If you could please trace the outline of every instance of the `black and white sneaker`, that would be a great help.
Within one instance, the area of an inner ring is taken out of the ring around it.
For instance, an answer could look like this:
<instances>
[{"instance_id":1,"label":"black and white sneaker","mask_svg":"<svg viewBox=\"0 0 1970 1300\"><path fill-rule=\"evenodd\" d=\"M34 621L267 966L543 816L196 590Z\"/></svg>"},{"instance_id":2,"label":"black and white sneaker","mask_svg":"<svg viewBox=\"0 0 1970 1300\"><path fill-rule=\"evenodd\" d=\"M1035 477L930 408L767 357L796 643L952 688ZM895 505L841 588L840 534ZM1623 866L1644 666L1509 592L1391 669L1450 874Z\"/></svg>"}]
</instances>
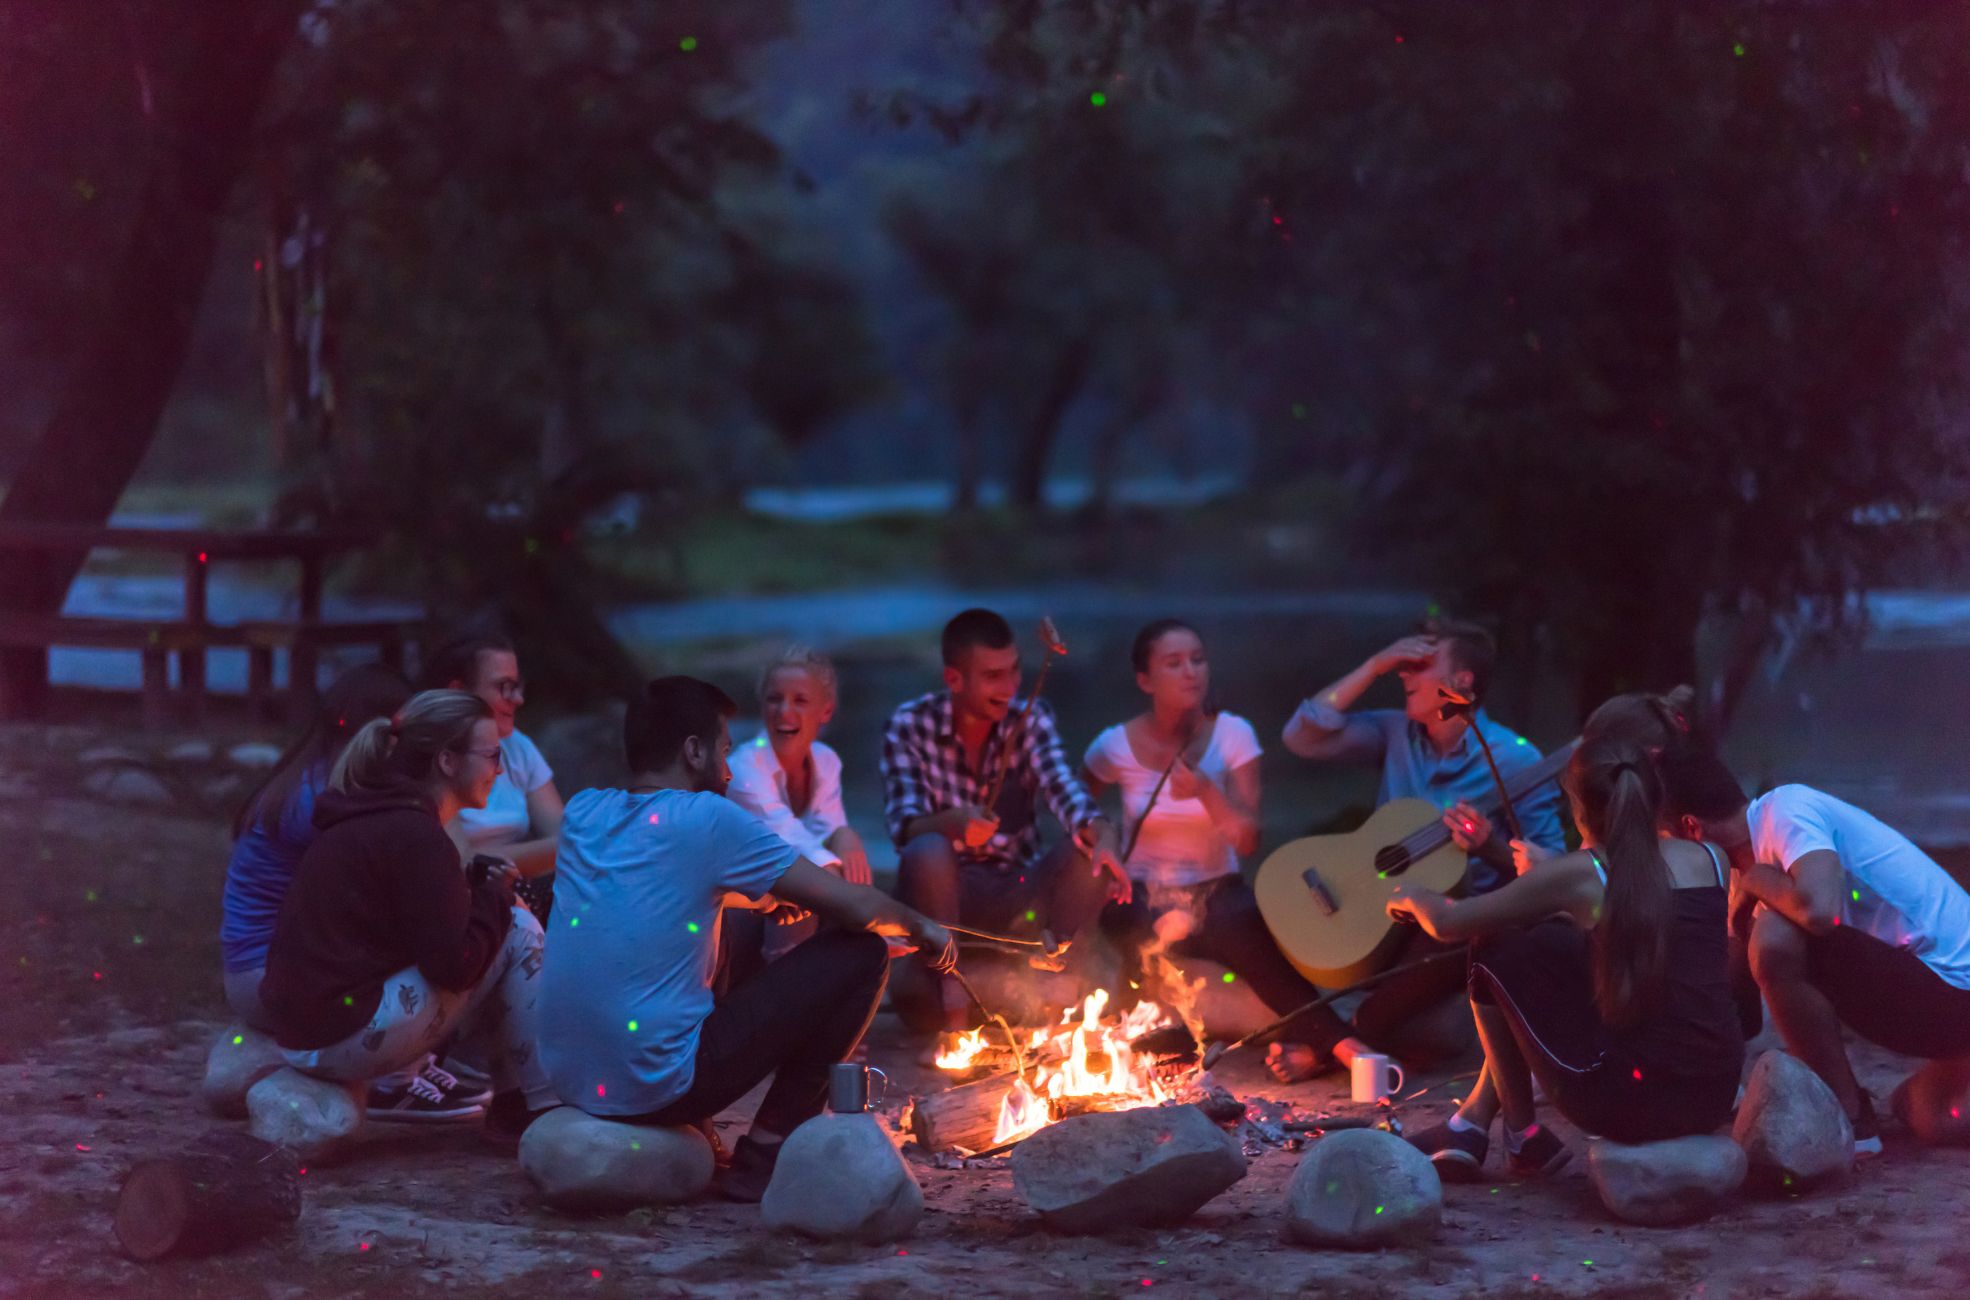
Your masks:
<instances>
[{"instance_id":1,"label":"black and white sneaker","mask_svg":"<svg viewBox=\"0 0 1970 1300\"><path fill-rule=\"evenodd\" d=\"M485 1109L481 1103L461 1101L425 1074L421 1073L407 1082L372 1085L368 1094L366 1115L372 1121L414 1123L462 1123L477 1119Z\"/></svg>"},{"instance_id":2,"label":"black and white sneaker","mask_svg":"<svg viewBox=\"0 0 1970 1300\"><path fill-rule=\"evenodd\" d=\"M1488 1150L1489 1140L1486 1132L1455 1130L1446 1123L1432 1126L1409 1136L1407 1140L1430 1159L1441 1181L1449 1183L1467 1183L1479 1180Z\"/></svg>"},{"instance_id":3,"label":"black and white sneaker","mask_svg":"<svg viewBox=\"0 0 1970 1300\"><path fill-rule=\"evenodd\" d=\"M1550 1175L1556 1173L1570 1161L1572 1153L1561 1141L1541 1125L1535 1125L1523 1138L1518 1149L1508 1152L1508 1166L1513 1174L1523 1176Z\"/></svg>"},{"instance_id":4,"label":"black and white sneaker","mask_svg":"<svg viewBox=\"0 0 1970 1300\"><path fill-rule=\"evenodd\" d=\"M460 1066L454 1069L439 1065L434 1058L427 1060L419 1075L449 1095L457 1103L484 1106L491 1101L493 1094L490 1078L482 1073Z\"/></svg>"}]
</instances>

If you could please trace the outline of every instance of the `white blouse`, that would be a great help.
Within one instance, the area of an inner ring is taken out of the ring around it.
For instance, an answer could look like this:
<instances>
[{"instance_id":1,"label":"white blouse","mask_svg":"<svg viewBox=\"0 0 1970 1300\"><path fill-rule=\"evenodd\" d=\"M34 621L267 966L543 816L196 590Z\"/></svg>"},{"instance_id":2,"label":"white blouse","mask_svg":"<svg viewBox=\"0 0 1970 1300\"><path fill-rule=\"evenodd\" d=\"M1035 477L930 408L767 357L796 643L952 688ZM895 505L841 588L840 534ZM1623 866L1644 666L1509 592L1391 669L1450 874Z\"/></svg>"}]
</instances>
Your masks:
<instances>
[{"instance_id":1,"label":"white blouse","mask_svg":"<svg viewBox=\"0 0 1970 1300\"><path fill-rule=\"evenodd\" d=\"M1191 885L1240 871L1235 847L1213 823L1201 799L1174 799L1166 785L1140 830L1125 868L1130 878L1154 885ZM1141 817L1163 771L1143 766L1136 757L1123 726L1117 725L1100 732L1086 753L1085 766L1093 777L1120 789L1124 816L1124 842ZM1255 732L1246 719L1224 711L1217 715L1207 749L1194 769L1227 789L1229 773L1260 757L1262 750Z\"/></svg>"},{"instance_id":2,"label":"white blouse","mask_svg":"<svg viewBox=\"0 0 1970 1300\"><path fill-rule=\"evenodd\" d=\"M769 741L763 735L736 747L729 758L733 777L727 792L729 798L760 818L767 827L819 866L838 866L840 858L824 846L827 838L846 824L841 781L841 761L833 749L819 740L812 745L813 787L807 811L797 816L791 808L786 776Z\"/></svg>"}]
</instances>

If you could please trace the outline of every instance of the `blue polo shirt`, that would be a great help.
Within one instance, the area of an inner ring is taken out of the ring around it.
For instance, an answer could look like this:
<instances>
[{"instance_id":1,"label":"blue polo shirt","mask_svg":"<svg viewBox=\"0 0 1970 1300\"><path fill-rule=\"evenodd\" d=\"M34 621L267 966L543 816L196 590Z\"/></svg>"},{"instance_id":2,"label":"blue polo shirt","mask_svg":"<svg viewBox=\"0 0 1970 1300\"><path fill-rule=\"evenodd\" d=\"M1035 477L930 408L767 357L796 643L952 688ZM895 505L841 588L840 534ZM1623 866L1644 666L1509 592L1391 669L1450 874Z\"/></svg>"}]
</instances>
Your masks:
<instances>
[{"instance_id":1,"label":"blue polo shirt","mask_svg":"<svg viewBox=\"0 0 1970 1300\"><path fill-rule=\"evenodd\" d=\"M1348 714L1315 697L1304 701L1286 726L1282 741L1288 749L1305 757L1380 766L1381 776L1378 804L1401 798L1420 798L1446 811L1462 800L1483 808L1495 803L1497 789L1478 739L1467 730L1449 754L1440 754L1424 729L1400 710L1365 710ZM1528 792L1513 803L1526 840L1554 853L1564 852L1557 780ZM1523 737L1494 721L1480 708L1472 723L1482 731L1505 781L1541 761L1542 752ZM1503 883L1504 877L1489 863L1473 855L1468 861L1469 887L1481 894Z\"/></svg>"}]
</instances>

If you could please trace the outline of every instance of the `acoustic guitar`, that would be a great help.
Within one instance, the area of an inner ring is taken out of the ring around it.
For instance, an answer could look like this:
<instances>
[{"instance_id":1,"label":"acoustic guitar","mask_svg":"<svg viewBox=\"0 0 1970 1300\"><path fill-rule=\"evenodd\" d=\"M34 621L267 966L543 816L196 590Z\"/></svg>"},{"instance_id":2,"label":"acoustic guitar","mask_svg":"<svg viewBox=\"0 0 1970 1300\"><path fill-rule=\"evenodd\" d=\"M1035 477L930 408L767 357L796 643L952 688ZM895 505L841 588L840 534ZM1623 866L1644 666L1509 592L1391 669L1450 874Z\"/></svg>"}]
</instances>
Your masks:
<instances>
[{"instance_id":1,"label":"acoustic guitar","mask_svg":"<svg viewBox=\"0 0 1970 1300\"><path fill-rule=\"evenodd\" d=\"M1352 833L1303 837L1283 845L1263 860L1253 885L1260 912L1285 957L1312 983L1327 988L1345 987L1373 975L1387 965L1402 937L1384 907L1397 886L1450 893L1463 883L1468 860L1443 824L1443 810L1418 797L1386 802ZM1561 774L1578 743L1576 739L1508 780L1505 787L1514 801ZM1480 806L1493 815L1499 803L1495 799Z\"/></svg>"}]
</instances>

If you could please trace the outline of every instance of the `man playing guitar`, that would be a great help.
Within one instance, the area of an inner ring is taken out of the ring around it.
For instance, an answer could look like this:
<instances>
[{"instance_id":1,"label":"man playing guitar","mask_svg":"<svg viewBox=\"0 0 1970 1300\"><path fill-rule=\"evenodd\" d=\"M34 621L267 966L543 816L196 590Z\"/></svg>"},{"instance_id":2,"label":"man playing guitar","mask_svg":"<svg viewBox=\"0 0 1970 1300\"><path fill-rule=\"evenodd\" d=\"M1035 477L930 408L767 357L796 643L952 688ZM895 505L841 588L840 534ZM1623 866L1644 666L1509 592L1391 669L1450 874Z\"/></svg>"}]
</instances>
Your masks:
<instances>
[{"instance_id":1,"label":"man playing guitar","mask_svg":"<svg viewBox=\"0 0 1970 1300\"><path fill-rule=\"evenodd\" d=\"M1379 766L1381 773L1378 804L1401 798L1421 798L1440 808L1454 841L1469 854L1466 889L1480 894L1513 877L1512 847L1476 806L1495 800L1497 786L1472 727L1480 727L1505 781L1539 761L1541 753L1524 738L1493 721L1483 708L1443 717L1441 687L1481 704L1494 668L1497 646L1489 633L1475 624L1432 619L1415 635L1398 640L1299 706L1283 731L1283 744L1296 754L1317 760ZM1297 1026L1306 1042L1273 1044L1267 1062L1284 1083L1306 1079L1336 1063L1345 1066L1370 1044L1380 1047L1401 1023L1462 992L1466 974L1457 962L1438 962L1386 981L1362 1002L1351 1025L1326 1006L1309 1013ZM1525 841L1556 854L1564 849L1556 786L1548 782L1514 804ZM1396 673L1406 696L1401 709L1348 711L1378 678ZM1418 931L1405 940L1395 960L1403 964L1446 949Z\"/></svg>"}]
</instances>

